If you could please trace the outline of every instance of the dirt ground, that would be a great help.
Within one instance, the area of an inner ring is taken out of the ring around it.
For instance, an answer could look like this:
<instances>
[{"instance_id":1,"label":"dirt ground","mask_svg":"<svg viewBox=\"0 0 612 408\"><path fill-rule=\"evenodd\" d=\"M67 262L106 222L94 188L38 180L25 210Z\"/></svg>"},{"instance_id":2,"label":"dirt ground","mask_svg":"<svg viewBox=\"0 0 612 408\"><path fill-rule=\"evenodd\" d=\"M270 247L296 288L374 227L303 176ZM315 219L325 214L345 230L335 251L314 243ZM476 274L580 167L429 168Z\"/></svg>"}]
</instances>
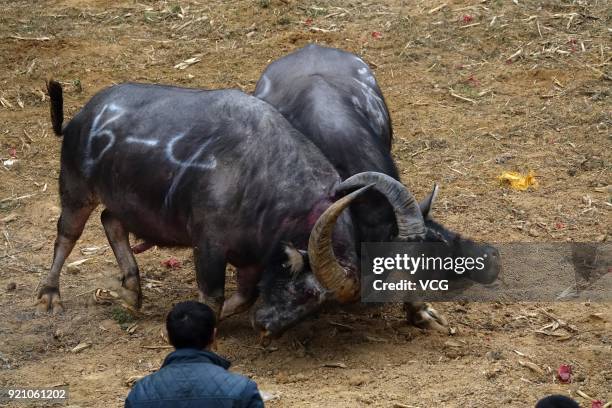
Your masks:
<instances>
[{"instance_id":1,"label":"dirt ground","mask_svg":"<svg viewBox=\"0 0 612 408\"><path fill-rule=\"evenodd\" d=\"M607 0L543 1L520 0L448 1L369 1L285 0L191 1L13 0L1 6L0 25L0 386L69 386L72 407L120 407L129 390L128 379L156 370L169 350L162 335L164 316L174 302L197 297L192 258L188 250L155 249L138 256L145 294L142 316L132 316L117 304L94 301L96 288L113 289L118 272L112 252L106 247L91 254L86 250L107 245L97 214L93 215L68 262L87 259L78 267L62 273L62 293L67 311L61 316L36 316L32 310L38 281L48 271L59 210L57 185L60 141L52 134L43 81L50 76L64 83L66 114L70 118L95 92L108 85L129 80L212 88L238 87L250 93L267 63L311 41L357 52L372 66L390 107L395 131L394 153L406 185L420 198L438 181L442 188L435 216L447 226L474 238L495 242L600 242L609 240L611 200L611 5ZM612 400L612 313L609 302L501 303L437 304L456 330L454 335L426 332L405 325L399 305L326 309L263 350L245 314L222 323L218 352L234 361L234 370L252 377L261 389L274 396L269 406L493 407L530 407L544 394L559 393L576 397L585 408L592 405L579 391L604 402ZM521 192L500 187L496 178L503 170L536 172L539 188ZM562 363L573 366L572 383L561 384L554 373ZM171 271L160 263L173 255L183 263ZM193 58L198 61L182 70L175 65Z\"/></svg>"}]
</instances>

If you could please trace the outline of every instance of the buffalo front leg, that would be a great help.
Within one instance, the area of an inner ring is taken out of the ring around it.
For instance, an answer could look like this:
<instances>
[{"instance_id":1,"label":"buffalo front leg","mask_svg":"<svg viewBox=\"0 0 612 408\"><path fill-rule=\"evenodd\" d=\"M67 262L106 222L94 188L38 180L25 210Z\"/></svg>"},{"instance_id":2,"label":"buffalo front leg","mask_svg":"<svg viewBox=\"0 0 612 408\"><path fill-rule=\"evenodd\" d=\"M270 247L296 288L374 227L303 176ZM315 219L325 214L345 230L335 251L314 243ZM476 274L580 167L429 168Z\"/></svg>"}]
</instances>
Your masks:
<instances>
[{"instance_id":1,"label":"buffalo front leg","mask_svg":"<svg viewBox=\"0 0 612 408\"><path fill-rule=\"evenodd\" d=\"M445 317L435 310L430 304L422 302L406 302L403 307L406 314L406 318L409 324L424 329L431 329L446 332L448 332L448 323Z\"/></svg>"},{"instance_id":2,"label":"buffalo front leg","mask_svg":"<svg viewBox=\"0 0 612 408\"><path fill-rule=\"evenodd\" d=\"M60 217L57 224L57 235L54 246L54 252L52 264L49 272L39 285L39 289L37 294L38 302L36 309L40 313L50 311L56 314L63 311L63 307L60 296L59 288L60 272L65 261L71 252L76 242L79 238L90 215L96 205L89 203L81 207L73 207L63 206Z\"/></svg>"},{"instance_id":3,"label":"buffalo front leg","mask_svg":"<svg viewBox=\"0 0 612 408\"><path fill-rule=\"evenodd\" d=\"M216 317L219 318L224 301L226 258L222 249L215 246L206 241L201 241L198 245L194 247L194 259L196 271L196 276L199 292L199 300L211 307L214 312Z\"/></svg>"},{"instance_id":4,"label":"buffalo front leg","mask_svg":"<svg viewBox=\"0 0 612 408\"><path fill-rule=\"evenodd\" d=\"M121 281L122 283L121 296L130 307L138 309L142 306L142 294L140 280L139 270L130 245L128 232L120 221L106 208L101 215L101 219L107 238L116 258L119 267L121 272Z\"/></svg>"},{"instance_id":5,"label":"buffalo front leg","mask_svg":"<svg viewBox=\"0 0 612 408\"><path fill-rule=\"evenodd\" d=\"M221 320L233 315L247 311L251 307L258 297L258 290L257 286L261 277L263 268L259 266L250 266L246 267L238 268L237 273L237 290L229 299L224 302L220 318Z\"/></svg>"}]
</instances>

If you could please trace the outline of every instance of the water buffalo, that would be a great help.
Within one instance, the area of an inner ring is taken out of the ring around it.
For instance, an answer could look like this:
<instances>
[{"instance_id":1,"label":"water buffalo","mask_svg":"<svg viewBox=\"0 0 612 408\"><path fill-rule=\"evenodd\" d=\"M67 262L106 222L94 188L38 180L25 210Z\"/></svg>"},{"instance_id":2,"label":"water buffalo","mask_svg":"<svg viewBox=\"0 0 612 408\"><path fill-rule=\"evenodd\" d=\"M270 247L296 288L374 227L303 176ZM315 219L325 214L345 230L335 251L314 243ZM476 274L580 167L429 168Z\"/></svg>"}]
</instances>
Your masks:
<instances>
[{"instance_id":1,"label":"water buffalo","mask_svg":"<svg viewBox=\"0 0 612 408\"><path fill-rule=\"evenodd\" d=\"M254 95L274 106L297 129L311 140L334 166L344 181L343 187L349 191L375 180L363 172L383 173L398 181L399 175L391 155L392 137L392 123L383 95L369 66L358 56L341 50L314 45L309 45L271 63L266 69L257 83ZM473 256L486 253L490 261L486 270L469 276L472 280L482 283L490 283L497 277L500 268L499 254L496 248L467 239L437 223L430 215L438 190L436 185L431 194L420 203L420 210L425 221L425 242L445 242L449 253L455 256ZM360 242L392 241L396 238L398 226L394 210L378 191L371 190L365 193L363 198L350 207ZM421 302L404 304L410 322L421 327L430 327L444 330L447 321L429 305ZM271 303L282 305L282 297L269 292ZM266 314L271 314L271 305Z\"/></svg>"},{"instance_id":2,"label":"water buffalo","mask_svg":"<svg viewBox=\"0 0 612 408\"><path fill-rule=\"evenodd\" d=\"M396 181L380 173L378 178L347 194L337 171L313 143L298 131L268 103L236 90L204 90L145 84L126 83L109 87L99 92L63 127L63 91L59 83L50 81L47 86L51 102L51 115L54 132L63 137L59 184L61 203L52 265L38 292L38 310L59 312L63 309L59 289L60 270L79 237L90 214L100 203L105 206L100 218L122 274L122 295L130 306L140 308L142 301L139 272L129 241L129 232L150 244L193 248L195 267L201 299L212 306L216 313L225 316L244 310L253 302L263 269L291 274L298 269L315 282L321 303L331 295L342 300L355 297L356 288L345 283L356 278L359 270L354 228L351 218L343 209L370 188L387 192L396 212L406 219L414 217L415 221L397 233L416 238L422 234L423 222L417 203L404 188L397 194L390 186ZM238 269L238 291L230 300L224 297L225 271L228 262ZM303 264L300 250L307 254L307 265ZM302 306L302 313L310 313L308 307ZM396 200L398 194L404 197L402 203ZM347 279L338 282L340 274Z\"/></svg>"}]
</instances>

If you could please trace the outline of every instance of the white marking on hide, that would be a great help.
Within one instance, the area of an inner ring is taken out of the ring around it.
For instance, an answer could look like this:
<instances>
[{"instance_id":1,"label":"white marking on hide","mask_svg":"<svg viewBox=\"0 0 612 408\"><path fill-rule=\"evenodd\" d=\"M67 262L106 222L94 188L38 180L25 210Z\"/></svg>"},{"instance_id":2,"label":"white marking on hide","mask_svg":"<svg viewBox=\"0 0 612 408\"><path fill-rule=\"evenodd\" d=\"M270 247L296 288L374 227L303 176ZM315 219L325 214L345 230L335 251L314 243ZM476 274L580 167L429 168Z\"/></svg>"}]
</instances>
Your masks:
<instances>
[{"instance_id":1,"label":"white marking on hide","mask_svg":"<svg viewBox=\"0 0 612 408\"><path fill-rule=\"evenodd\" d=\"M196 161L206 148L211 143L212 139L206 140L203 144L199 146L193 154L185 160L183 160L176 158L173 151L175 143L187 135L187 132L182 132L170 140L170 141L166 146L166 155L169 160L180 167L179 171L174 176L165 198L165 205L167 208L171 206L173 196L183 177L189 168L197 168L202 170L215 169L217 164L216 158L212 155L209 155L204 161L200 162Z\"/></svg>"},{"instance_id":2,"label":"white marking on hide","mask_svg":"<svg viewBox=\"0 0 612 408\"><path fill-rule=\"evenodd\" d=\"M84 171L86 174L90 174L93 167L114 144L116 139L112 130L106 128L113 122L124 114L124 110L120 107L112 103L110 104L104 105L99 114L94 119L90 131L88 140L85 148ZM92 156L92 144L94 140L103 137L107 137L107 143L101 151L96 156ZM107 119L101 124L100 123L107 110L110 112L116 112L116 114Z\"/></svg>"},{"instance_id":3,"label":"white marking on hide","mask_svg":"<svg viewBox=\"0 0 612 408\"><path fill-rule=\"evenodd\" d=\"M261 98L265 97L269 92L271 87L270 82L270 81L264 73L261 78L261 89L258 93L258 97Z\"/></svg>"},{"instance_id":4,"label":"white marking on hide","mask_svg":"<svg viewBox=\"0 0 612 408\"><path fill-rule=\"evenodd\" d=\"M371 74L370 68L366 66L366 67L359 68L357 71L360 75L364 76L366 81L373 85L377 84L376 83L375 79ZM361 59L360 62L361 62L365 64Z\"/></svg>"},{"instance_id":5,"label":"white marking on hide","mask_svg":"<svg viewBox=\"0 0 612 408\"><path fill-rule=\"evenodd\" d=\"M212 155L208 157L206 161L198 163L196 160L210 143L211 139L207 140L189 157L185 160L183 160L176 158L173 151L175 143L187 135L187 132L182 132L170 140L166 147L166 156L171 162L182 167L193 167L203 169L212 169L216 167L216 158Z\"/></svg>"},{"instance_id":6,"label":"white marking on hide","mask_svg":"<svg viewBox=\"0 0 612 408\"><path fill-rule=\"evenodd\" d=\"M367 65L360 57L356 56L354 56L354 59L359 63L367 67Z\"/></svg>"},{"instance_id":7,"label":"white marking on hide","mask_svg":"<svg viewBox=\"0 0 612 408\"><path fill-rule=\"evenodd\" d=\"M126 142L131 143L138 144L142 144L150 147L154 147L158 145L160 141L153 139L142 139L130 136L125 139Z\"/></svg>"},{"instance_id":8,"label":"white marking on hide","mask_svg":"<svg viewBox=\"0 0 612 408\"><path fill-rule=\"evenodd\" d=\"M378 96L372 87L365 83L355 78L353 78L360 86L362 90L365 97L366 105L365 109L369 114L373 116L380 129L381 133L386 123L385 114L385 108L383 100Z\"/></svg>"},{"instance_id":9,"label":"white marking on hide","mask_svg":"<svg viewBox=\"0 0 612 408\"><path fill-rule=\"evenodd\" d=\"M85 147L84 172L90 176L94 166L101 160L104 155L115 143L116 137L113 131L107 127L126 113L125 110L114 104L108 104L103 106L100 111L93 120L88 139ZM202 160L198 160L208 146L212 141L212 139L207 140L194 150L192 149L188 150L188 154L194 152L185 159L177 158L174 153L175 144L187 135L187 130L175 136L166 144L164 152L168 160L180 168L173 178L172 182L165 199L166 205L169 206L172 198L181 180L188 169L193 168L204 170L214 169L217 164L216 158L212 155L208 155ZM124 140L128 143L140 144L149 147L156 147L160 144L159 140L140 138L132 136L128 136ZM106 138L106 144L94 157L92 150L94 140L99 138ZM106 118L109 114L113 116Z\"/></svg>"},{"instance_id":10,"label":"white marking on hide","mask_svg":"<svg viewBox=\"0 0 612 408\"><path fill-rule=\"evenodd\" d=\"M371 74L370 76L370 71L366 68L365 67L363 68L358 69L358 73L364 77L365 81L369 82L371 85L375 85L376 83L375 79Z\"/></svg>"},{"instance_id":11,"label":"white marking on hide","mask_svg":"<svg viewBox=\"0 0 612 408\"><path fill-rule=\"evenodd\" d=\"M382 100L371 87L367 84L355 78L352 79L357 82L365 92L364 92L368 98L372 98L376 100L377 103L381 103L382 105Z\"/></svg>"}]
</instances>

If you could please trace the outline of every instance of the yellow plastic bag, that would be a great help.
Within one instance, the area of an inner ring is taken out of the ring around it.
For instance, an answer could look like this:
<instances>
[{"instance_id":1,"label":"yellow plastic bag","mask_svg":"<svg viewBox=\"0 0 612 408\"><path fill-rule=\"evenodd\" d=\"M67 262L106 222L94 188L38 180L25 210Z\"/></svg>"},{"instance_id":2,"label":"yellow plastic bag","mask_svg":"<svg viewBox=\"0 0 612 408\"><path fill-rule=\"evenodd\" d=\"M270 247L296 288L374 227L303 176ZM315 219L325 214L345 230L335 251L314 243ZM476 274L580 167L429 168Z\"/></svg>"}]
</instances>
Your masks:
<instances>
[{"instance_id":1,"label":"yellow plastic bag","mask_svg":"<svg viewBox=\"0 0 612 408\"><path fill-rule=\"evenodd\" d=\"M524 191L528 189L530 186L537 187L537 181L535 178L535 174L531 169L526 176L522 174L517 172L504 171L498 178L498 179L502 185L507 185L516 190Z\"/></svg>"}]
</instances>

